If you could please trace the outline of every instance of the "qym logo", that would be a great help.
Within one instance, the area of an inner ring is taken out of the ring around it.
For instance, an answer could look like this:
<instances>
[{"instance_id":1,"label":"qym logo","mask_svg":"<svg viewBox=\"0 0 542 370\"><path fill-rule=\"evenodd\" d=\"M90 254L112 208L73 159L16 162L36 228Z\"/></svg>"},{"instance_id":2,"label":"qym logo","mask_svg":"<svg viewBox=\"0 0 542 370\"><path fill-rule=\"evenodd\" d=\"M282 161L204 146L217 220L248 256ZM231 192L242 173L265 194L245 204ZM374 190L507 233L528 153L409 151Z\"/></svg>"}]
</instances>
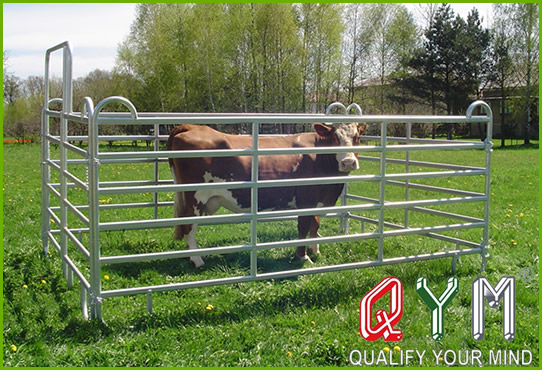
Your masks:
<instances>
[{"instance_id":1,"label":"qym logo","mask_svg":"<svg viewBox=\"0 0 542 370\"><path fill-rule=\"evenodd\" d=\"M402 331L394 327L399 323L403 313L403 284L397 277L387 277L370 290L362 299L360 305L360 334L365 340L374 341L382 337L387 341L400 341L403 337ZM489 308L498 308L501 301L503 308L503 337L510 342L515 338L515 277L502 277L495 289L485 277L479 277L472 283L472 338L478 341L484 338L484 299L488 302ZM448 278L447 287L438 299L428 287L426 278L420 277L416 283L416 290L422 300L431 310L431 333L434 340L441 340L444 335L444 317L445 309L459 291L459 283L457 277ZM389 311L378 309L373 317L373 307L386 293L390 293ZM373 318L378 322L373 327Z\"/></svg>"}]
</instances>

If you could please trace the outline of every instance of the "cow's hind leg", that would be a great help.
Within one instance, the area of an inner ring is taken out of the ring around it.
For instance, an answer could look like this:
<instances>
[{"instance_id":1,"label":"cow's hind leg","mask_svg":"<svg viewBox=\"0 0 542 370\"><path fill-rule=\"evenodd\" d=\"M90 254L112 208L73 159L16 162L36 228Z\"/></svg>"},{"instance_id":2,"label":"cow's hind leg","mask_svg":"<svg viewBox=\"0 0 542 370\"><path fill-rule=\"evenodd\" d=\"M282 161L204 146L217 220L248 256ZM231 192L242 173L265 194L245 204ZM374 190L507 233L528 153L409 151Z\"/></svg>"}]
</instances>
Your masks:
<instances>
[{"instance_id":1,"label":"cow's hind leg","mask_svg":"<svg viewBox=\"0 0 542 370\"><path fill-rule=\"evenodd\" d=\"M197 228L198 224L193 224L191 225L186 225L190 227L190 229L186 235L185 239L188 247L190 249L199 249L199 247L196 238ZM197 268L201 267L205 264L201 256L193 256L191 257L190 258L190 262Z\"/></svg>"},{"instance_id":2,"label":"cow's hind leg","mask_svg":"<svg viewBox=\"0 0 542 370\"><path fill-rule=\"evenodd\" d=\"M195 201L193 193L187 192L188 193L179 192L175 193L174 208L174 217L192 217L196 215ZM174 239L179 240L185 239L189 249L198 249L199 247L196 238L197 224L190 224L186 225L175 225ZM197 268L203 266L204 262L201 256L190 257L190 262Z\"/></svg>"},{"instance_id":3,"label":"cow's hind leg","mask_svg":"<svg viewBox=\"0 0 542 370\"><path fill-rule=\"evenodd\" d=\"M311 222L313 216L298 216L298 239L305 239L310 230ZM296 255L298 259L304 262L307 261L312 263L312 262L306 252L306 246L298 246L296 250Z\"/></svg>"}]
</instances>

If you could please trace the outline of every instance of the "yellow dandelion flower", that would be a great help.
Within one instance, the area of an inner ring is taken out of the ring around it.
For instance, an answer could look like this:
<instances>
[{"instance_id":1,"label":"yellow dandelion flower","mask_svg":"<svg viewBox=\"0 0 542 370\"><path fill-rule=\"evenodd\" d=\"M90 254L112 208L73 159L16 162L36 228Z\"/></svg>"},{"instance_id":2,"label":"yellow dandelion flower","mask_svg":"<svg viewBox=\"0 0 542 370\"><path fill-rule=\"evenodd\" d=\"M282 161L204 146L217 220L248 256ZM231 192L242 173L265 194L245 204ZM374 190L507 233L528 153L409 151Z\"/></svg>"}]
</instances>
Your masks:
<instances>
[{"instance_id":1,"label":"yellow dandelion flower","mask_svg":"<svg viewBox=\"0 0 542 370\"><path fill-rule=\"evenodd\" d=\"M390 350L390 348L388 347L384 347L384 349L382 349L386 352L389 352Z\"/></svg>"},{"instance_id":2,"label":"yellow dandelion flower","mask_svg":"<svg viewBox=\"0 0 542 370\"><path fill-rule=\"evenodd\" d=\"M46 284L46 280L42 279L41 282L42 284Z\"/></svg>"},{"instance_id":3,"label":"yellow dandelion flower","mask_svg":"<svg viewBox=\"0 0 542 370\"><path fill-rule=\"evenodd\" d=\"M104 275L104 280L108 281L110 278L108 275Z\"/></svg>"},{"instance_id":4,"label":"yellow dandelion flower","mask_svg":"<svg viewBox=\"0 0 542 370\"><path fill-rule=\"evenodd\" d=\"M24 289L27 289L28 287L25 283L23 286Z\"/></svg>"},{"instance_id":5,"label":"yellow dandelion flower","mask_svg":"<svg viewBox=\"0 0 542 370\"><path fill-rule=\"evenodd\" d=\"M17 347L16 346L12 344L10 347L13 352L16 352L17 351Z\"/></svg>"},{"instance_id":6,"label":"yellow dandelion flower","mask_svg":"<svg viewBox=\"0 0 542 370\"><path fill-rule=\"evenodd\" d=\"M399 346L394 346L393 350L394 348L394 352L395 351L399 352L401 350Z\"/></svg>"},{"instance_id":7,"label":"yellow dandelion flower","mask_svg":"<svg viewBox=\"0 0 542 370\"><path fill-rule=\"evenodd\" d=\"M287 353L288 357L291 357L292 355L292 354L289 350Z\"/></svg>"}]
</instances>

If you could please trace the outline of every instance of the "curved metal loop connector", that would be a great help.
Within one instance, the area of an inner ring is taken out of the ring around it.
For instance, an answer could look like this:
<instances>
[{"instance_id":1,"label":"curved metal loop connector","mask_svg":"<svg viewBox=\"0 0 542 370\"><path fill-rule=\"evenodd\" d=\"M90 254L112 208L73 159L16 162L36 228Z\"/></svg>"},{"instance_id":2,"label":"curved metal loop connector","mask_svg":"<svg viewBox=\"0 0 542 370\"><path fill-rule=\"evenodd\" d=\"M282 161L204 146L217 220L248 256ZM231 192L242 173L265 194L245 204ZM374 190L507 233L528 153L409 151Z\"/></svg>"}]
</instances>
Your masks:
<instances>
[{"instance_id":1,"label":"curved metal loop connector","mask_svg":"<svg viewBox=\"0 0 542 370\"><path fill-rule=\"evenodd\" d=\"M345 115L347 114L347 109L342 103L338 102L335 102L331 104L326 108L325 115L329 115L332 109L335 108L339 108L343 110Z\"/></svg>"},{"instance_id":2,"label":"curved metal loop connector","mask_svg":"<svg viewBox=\"0 0 542 370\"><path fill-rule=\"evenodd\" d=\"M470 119L472 116L474 109L481 107L483 111L488 115L489 121L487 127L487 135L486 139L489 143L492 139L493 121L493 116L492 111L490 107L486 102L481 100L478 100L472 103L471 103L466 112L466 117Z\"/></svg>"},{"instance_id":3,"label":"curved metal loop connector","mask_svg":"<svg viewBox=\"0 0 542 370\"><path fill-rule=\"evenodd\" d=\"M109 104L115 103L119 103L125 107L129 110L131 114L133 119L138 119L138 114L136 109L134 105L127 99L123 97L119 96L112 96L107 98L106 98L99 102L96 106L94 110L94 115L96 116L100 113L103 108Z\"/></svg>"},{"instance_id":4,"label":"curved metal loop connector","mask_svg":"<svg viewBox=\"0 0 542 370\"><path fill-rule=\"evenodd\" d=\"M94 113L94 104L91 98L89 97L85 97L83 100L83 102L81 112L81 116L84 117L86 116L91 117Z\"/></svg>"},{"instance_id":5,"label":"curved metal loop connector","mask_svg":"<svg viewBox=\"0 0 542 370\"><path fill-rule=\"evenodd\" d=\"M347 115L350 114L350 110L353 109L355 109L356 113L361 116L362 115L362 111L359 105L355 103L351 103L346 109L346 113Z\"/></svg>"},{"instance_id":6,"label":"curved metal loop connector","mask_svg":"<svg viewBox=\"0 0 542 370\"><path fill-rule=\"evenodd\" d=\"M481 107L489 117L492 117L492 112L490 107L486 102L481 100L474 101L476 102L471 103L467 110L466 115L467 118L472 118L472 114L474 110L478 107Z\"/></svg>"},{"instance_id":7,"label":"curved metal loop connector","mask_svg":"<svg viewBox=\"0 0 542 370\"><path fill-rule=\"evenodd\" d=\"M63 104L63 99L61 98L55 98L48 100L46 107L47 110L51 109L50 108L50 104L54 103L58 103Z\"/></svg>"}]
</instances>

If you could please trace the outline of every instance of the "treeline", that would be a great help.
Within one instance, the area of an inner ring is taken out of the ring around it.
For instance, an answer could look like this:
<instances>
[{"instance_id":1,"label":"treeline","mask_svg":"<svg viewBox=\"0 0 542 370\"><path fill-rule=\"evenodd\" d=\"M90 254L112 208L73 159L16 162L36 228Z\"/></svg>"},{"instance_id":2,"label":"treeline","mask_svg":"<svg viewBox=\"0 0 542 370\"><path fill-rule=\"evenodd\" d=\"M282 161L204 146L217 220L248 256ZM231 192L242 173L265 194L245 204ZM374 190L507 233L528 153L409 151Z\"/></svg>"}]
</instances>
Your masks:
<instances>
[{"instance_id":1,"label":"treeline","mask_svg":"<svg viewBox=\"0 0 542 370\"><path fill-rule=\"evenodd\" d=\"M455 14L448 4L419 4L413 13L401 4L304 4L140 4L128 37L118 48L116 67L111 71L95 71L74 83L74 102L78 105L83 96L91 96L96 102L109 95L122 95L130 99L140 111L189 112L322 112L330 102L359 103L366 114L410 114L414 113L459 114L488 87L501 90L503 102L515 95L513 109L528 111L538 88L538 4L495 4L491 28L484 28L479 14L474 8L465 19ZM34 121L39 93L34 76L22 82L4 71L4 135L7 128L28 132L24 122L39 122L39 112ZM420 127L419 137L429 134L432 128ZM532 115L527 116L526 137Z\"/></svg>"}]
</instances>

